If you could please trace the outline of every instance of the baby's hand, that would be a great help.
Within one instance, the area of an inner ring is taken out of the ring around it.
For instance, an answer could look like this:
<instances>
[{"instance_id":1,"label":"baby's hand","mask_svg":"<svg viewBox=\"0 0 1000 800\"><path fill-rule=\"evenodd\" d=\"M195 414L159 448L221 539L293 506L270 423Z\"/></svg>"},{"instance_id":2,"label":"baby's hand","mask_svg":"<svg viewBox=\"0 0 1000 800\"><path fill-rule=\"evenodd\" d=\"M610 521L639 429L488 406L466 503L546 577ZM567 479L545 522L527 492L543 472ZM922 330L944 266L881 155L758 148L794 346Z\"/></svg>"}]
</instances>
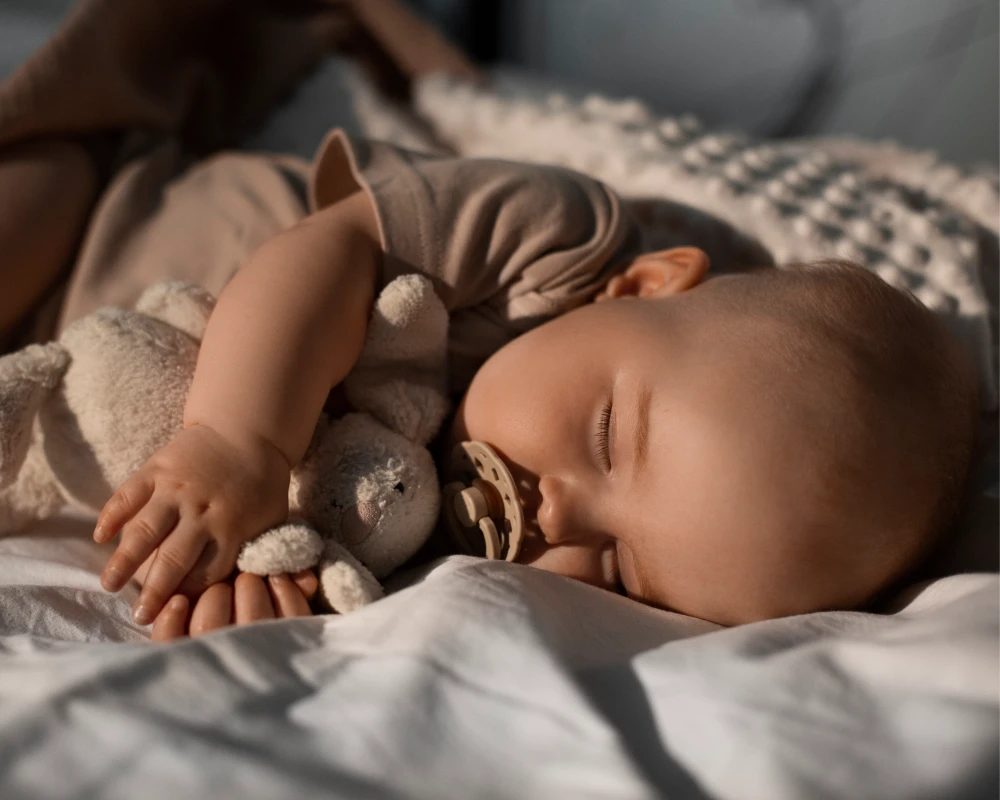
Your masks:
<instances>
[{"instance_id":1,"label":"baby's hand","mask_svg":"<svg viewBox=\"0 0 1000 800\"><path fill-rule=\"evenodd\" d=\"M156 553L144 578L144 585L132 613L138 624L150 624L175 591L195 596L232 573L241 545L261 531L286 521L288 509L289 466L282 453L267 442L235 441L202 424L186 428L127 479L105 505L97 521L94 538L98 543L110 540L121 530L121 539L100 580L107 591L119 591L147 558Z\"/></svg>"},{"instance_id":2,"label":"baby's hand","mask_svg":"<svg viewBox=\"0 0 1000 800\"><path fill-rule=\"evenodd\" d=\"M151 638L155 641L167 641L188 635L195 637L232 624L241 625L260 620L304 616L312 614L308 601L318 590L318 579L313 571L305 570L294 575L278 575L265 578L244 572L232 580L211 585L194 603L183 595L174 595L157 616L152 629Z\"/></svg>"}]
</instances>

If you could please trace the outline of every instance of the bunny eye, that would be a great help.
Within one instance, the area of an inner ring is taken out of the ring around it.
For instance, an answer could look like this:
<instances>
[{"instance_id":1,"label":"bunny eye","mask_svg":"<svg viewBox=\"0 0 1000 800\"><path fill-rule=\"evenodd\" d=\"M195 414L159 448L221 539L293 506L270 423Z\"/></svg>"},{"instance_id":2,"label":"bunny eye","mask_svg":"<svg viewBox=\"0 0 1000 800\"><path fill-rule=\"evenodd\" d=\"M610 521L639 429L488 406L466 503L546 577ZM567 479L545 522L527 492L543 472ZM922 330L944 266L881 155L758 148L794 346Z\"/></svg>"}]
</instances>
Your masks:
<instances>
[{"instance_id":1,"label":"bunny eye","mask_svg":"<svg viewBox=\"0 0 1000 800\"><path fill-rule=\"evenodd\" d=\"M394 487L394 491L395 491L401 494L405 492L405 486L402 482L398 482Z\"/></svg>"}]
</instances>

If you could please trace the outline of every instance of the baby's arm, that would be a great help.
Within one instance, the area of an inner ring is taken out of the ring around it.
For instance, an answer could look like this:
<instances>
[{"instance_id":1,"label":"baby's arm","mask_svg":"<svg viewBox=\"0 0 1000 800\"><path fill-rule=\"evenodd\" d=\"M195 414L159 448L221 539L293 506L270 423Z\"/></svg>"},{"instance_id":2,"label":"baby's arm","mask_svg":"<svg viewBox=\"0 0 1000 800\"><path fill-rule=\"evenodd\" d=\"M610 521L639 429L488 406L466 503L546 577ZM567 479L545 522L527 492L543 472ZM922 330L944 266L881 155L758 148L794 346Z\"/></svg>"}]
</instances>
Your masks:
<instances>
[{"instance_id":1,"label":"baby's arm","mask_svg":"<svg viewBox=\"0 0 1000 800\"><path fill-rule=\"evenodd\" d=\"M121 539L101 578L108 591L120 590L146 558L157 551L133 613L140 624L150 623L174 592L197 593L230 575L242 543L286 518L289 469L302 458L330 389L342 380L359 356L374 298L380 251L375 214L368 198L361 191L317 213L263 245L223 290L207 327L185 409L183 430L125 481L101 512L95 531L96 541L108 541L121 530Z\"/></svg>"}]
</instances>

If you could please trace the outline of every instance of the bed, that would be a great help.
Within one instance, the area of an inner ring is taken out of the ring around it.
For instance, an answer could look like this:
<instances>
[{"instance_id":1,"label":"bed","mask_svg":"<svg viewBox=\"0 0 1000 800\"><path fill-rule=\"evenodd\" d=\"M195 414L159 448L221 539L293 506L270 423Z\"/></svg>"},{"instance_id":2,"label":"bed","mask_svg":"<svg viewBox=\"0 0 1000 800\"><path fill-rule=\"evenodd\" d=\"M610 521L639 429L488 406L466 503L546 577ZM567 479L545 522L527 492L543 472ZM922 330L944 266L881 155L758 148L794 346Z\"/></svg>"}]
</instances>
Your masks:
<instances>
[{"instance_id":1,"label":"bed","mask_svg":"<svg viewBox=\"0 0 1000 800\"><path fill-rule=\"evenodd\" d=\"M37 535L0 542L0 744L4 797L124 797L731 798L989 798L997 791L997 575L971 574L942 578L910 589L887 614L823 613L729 629L641 606L567 579L515 565L452 557L420 574L401 575L391 596L355 614L266 622L164 646L149 645L127 617L132 592L110 597L99 588L100 548L86 540L87 521L66 515Z\"/></svg>"},{"instance_id":2,"label":"bed","mask_svg":"<svg viewBox=\"0 0 1000 800\"><path fill-rule=\"evenodd\" d=\"M388 598L353 614L266 622L165 645L152 645L128 617L135 587L114 596L101 591L97 576L109 551L88 539L92 520L70 509L27 534L0 539L0 786L4 798L82 797L607 798L991 798L1000 794L1000 579L996 572L996 436L976 471L974 492L960 527L918 581L890 599L879 614L831 611L728 629L658 610L532 568L455 556L394 577ZM693 120L656 118L638 103L594 96L579 101L505 73L487 90L431 79L417 89L416 115L383 99L352 65L332 58L244 146L308 154L331 125L412 146L437 146L444 140L463 153L560 161L596 173L647 210L647 234L657 242L681 235L703 240L723 264L727 255L794 260L824 246L808 233L782 236L722 193L699 194L712 176L691 174L664 194L648 176L701 149L709 135ZM844 141L788 143L788 158L824 158L871 181L922 190L959 225L951 238L933 240L933 262L953 265L944 271L908 269L903 253L887 253L884 272L939 307L980 364L989 422L996 410L996 176L964 174L926 154Z\"/></svg>"}]
</instances>

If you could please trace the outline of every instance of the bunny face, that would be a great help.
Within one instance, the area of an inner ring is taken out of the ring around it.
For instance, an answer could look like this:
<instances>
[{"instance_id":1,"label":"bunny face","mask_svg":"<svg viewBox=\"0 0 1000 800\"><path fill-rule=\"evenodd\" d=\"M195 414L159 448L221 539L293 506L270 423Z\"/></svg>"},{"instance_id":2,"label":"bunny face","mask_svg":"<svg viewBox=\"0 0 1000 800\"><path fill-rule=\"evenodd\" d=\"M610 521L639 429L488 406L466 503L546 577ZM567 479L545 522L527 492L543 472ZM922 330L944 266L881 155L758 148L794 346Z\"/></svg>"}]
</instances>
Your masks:
<instances>
[{"instance_id":1,"label":"bunny face","mask_svg":"<svg viewBox=\"0 0 1000 800\"><path fill-rule=\"evenodd\" d=\"M366 414L351 413L338 420L322 423L313 446L307 454L292 489L291 504L325 536L345 545L376 577L382 578L413 555L427 537L414 537L414 531L431 531L438 516L440 498L435 466L428 450L386 427Z\"/></svg>"}]
</instances>

